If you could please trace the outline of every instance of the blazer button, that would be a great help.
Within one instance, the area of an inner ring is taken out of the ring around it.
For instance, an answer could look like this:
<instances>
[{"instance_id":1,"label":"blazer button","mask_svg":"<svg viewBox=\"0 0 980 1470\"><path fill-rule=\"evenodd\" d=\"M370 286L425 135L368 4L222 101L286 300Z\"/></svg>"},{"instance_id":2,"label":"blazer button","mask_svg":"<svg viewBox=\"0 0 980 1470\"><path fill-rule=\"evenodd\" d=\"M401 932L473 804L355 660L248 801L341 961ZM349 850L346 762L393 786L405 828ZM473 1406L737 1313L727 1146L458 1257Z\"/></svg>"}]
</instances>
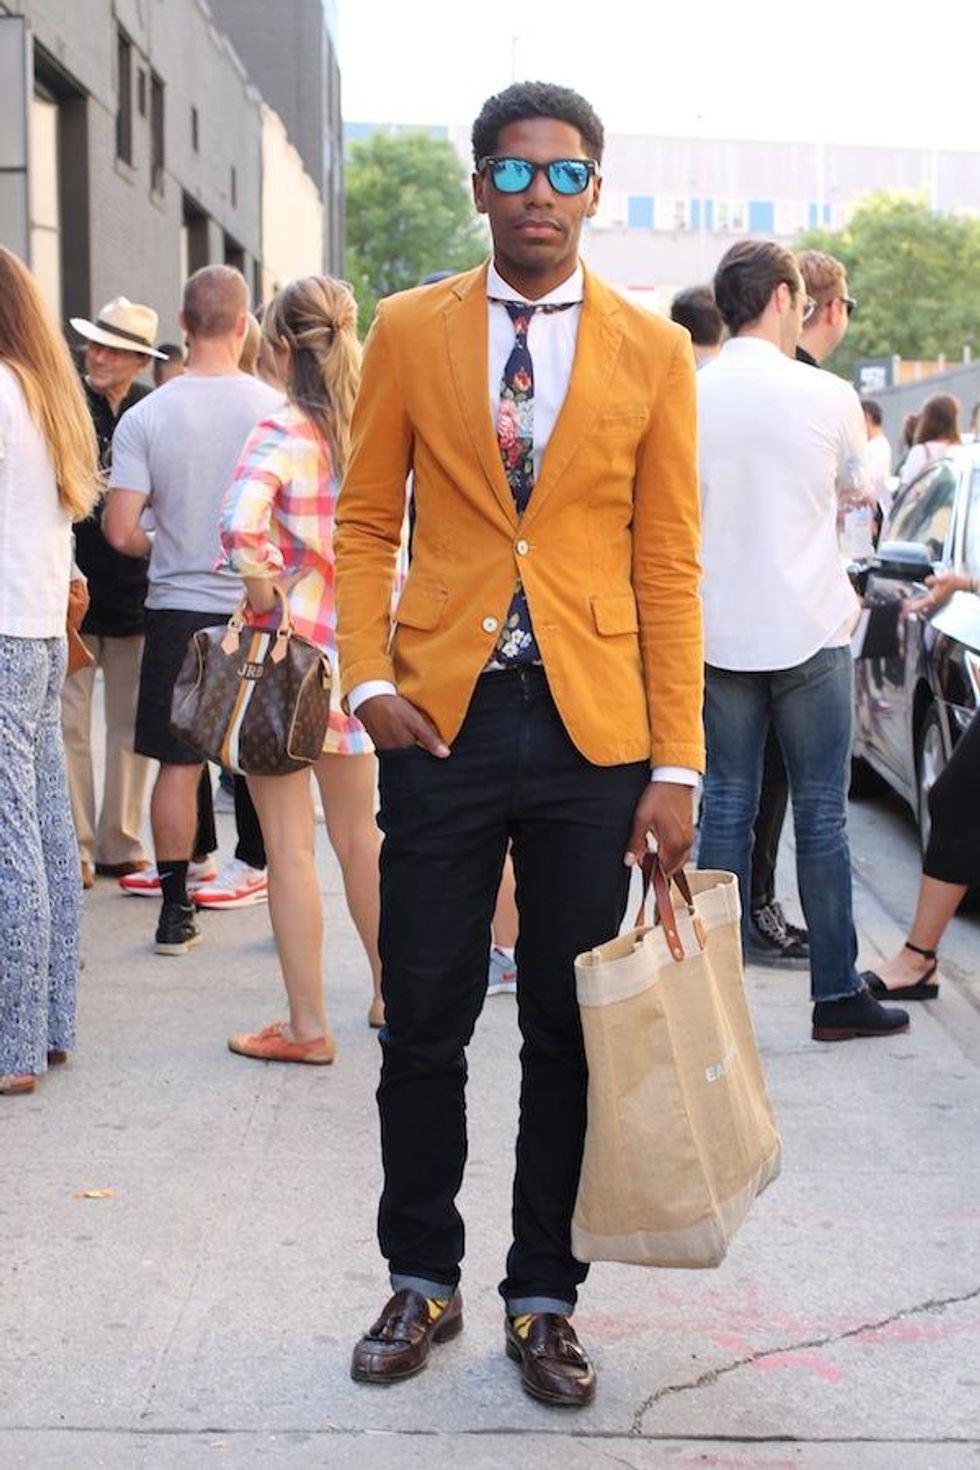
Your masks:
<instances>
[{"instance_id":1,"label":"blazer button","mask_svg":"<svg viewBox=\"0 0 980 1470\"><path fill-rule=\"evenodd\" d=\"M490 633L497 632L499 625L498 621L495 617L487 616L482 620L482 627L485 632Z\"/></svg>"},{"instance_id":2,"label":"blazer button","mask_svg":"<svg viewBox=\"0 0 980 1470\"><path fill-rule=\"evenodd\" d=\"M515 551L519 556L523 556L527 555L530 549L528 542L522 539L516 542L515 547Z\"/></svg>"}]
</instances>

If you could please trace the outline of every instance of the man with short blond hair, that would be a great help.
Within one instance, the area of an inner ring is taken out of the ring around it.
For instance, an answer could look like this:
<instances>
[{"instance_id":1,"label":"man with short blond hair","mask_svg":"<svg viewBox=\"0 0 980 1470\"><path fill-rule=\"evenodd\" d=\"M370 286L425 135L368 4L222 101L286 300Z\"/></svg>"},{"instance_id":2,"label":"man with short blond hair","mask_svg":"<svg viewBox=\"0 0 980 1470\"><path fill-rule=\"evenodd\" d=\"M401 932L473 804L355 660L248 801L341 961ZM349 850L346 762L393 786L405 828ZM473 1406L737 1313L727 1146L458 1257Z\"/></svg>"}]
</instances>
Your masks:
<instances>
[{"instance_id":1,"label":"man with short blond hair","mask_svg":"<svg viewBox=\"0 0 980 1470\"><path fill-rule=\"evenodd\" d=\"M248 286L239 271L216 264L196 272L186 284L180 323L189 340L186 370L163 389L143 400L119 424L105 518L106 537L117 550L133 557L150 555L146 634L136 726L136 749L161 763L151 802L151 818L163 904L155 941L158 954L180 955L201 939L186 884L196 824L196 793L202 765L200 755L169 732L169 712L173 688L189 638L200 628L224 622L242 600L240 581L213 571L219 555L218 525L221 505L245 441L255 423L281 405L281 394L238 370L249 305ZM153 512L155 530L152 542L139 522L145 508ZM264 872L256 870L249 880L264 899L267 885Z\"/></svg>"},{"instance_id":2,"label":"man with short blond hair","mask_svg":"<svg viewBox=\"0 0 980 1470\"><path fill-rule=\"evenodd\" d=\"M812 366L818 366L836 350L847 332L850 317L858 304L848 293L846 269L842 262L830 254L816 250L808 250L797 254L797 261L808 297L814 302L814 310L804 325L796 357Z\"/></svg>"}]
</instances>

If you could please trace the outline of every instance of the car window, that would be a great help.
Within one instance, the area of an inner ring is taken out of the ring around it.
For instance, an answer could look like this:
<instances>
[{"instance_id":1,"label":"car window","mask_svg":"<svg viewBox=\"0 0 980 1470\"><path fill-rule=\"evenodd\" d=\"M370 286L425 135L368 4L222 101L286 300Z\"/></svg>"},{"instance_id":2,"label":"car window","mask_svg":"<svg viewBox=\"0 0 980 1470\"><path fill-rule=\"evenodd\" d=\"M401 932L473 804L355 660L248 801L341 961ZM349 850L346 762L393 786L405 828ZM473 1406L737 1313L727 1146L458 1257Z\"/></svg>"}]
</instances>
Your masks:
<instances>
[{"instance_id":1,"label":"car window","mask_svg":"<svg viewBox=\"0 0 980 1470\"><path fill-rule=\"evenodd\" d=\"M950 526L956 496L957 478L950 464L943 463L926 471L909 485L901 494L892 512L885 539L926 544L933 562L942 559Z\"/></svg>"},{"instance_id":2,"label":"car window","mask_svg":"<svg viewBox=\"0 0 980 1470\"><path fill-rule=\"evenodd\" d=\"M980 574L980 464L973 470L966 510L966 517L963 550L964 562L967 570L974 575Z\"/></svg>"}]
</instances>

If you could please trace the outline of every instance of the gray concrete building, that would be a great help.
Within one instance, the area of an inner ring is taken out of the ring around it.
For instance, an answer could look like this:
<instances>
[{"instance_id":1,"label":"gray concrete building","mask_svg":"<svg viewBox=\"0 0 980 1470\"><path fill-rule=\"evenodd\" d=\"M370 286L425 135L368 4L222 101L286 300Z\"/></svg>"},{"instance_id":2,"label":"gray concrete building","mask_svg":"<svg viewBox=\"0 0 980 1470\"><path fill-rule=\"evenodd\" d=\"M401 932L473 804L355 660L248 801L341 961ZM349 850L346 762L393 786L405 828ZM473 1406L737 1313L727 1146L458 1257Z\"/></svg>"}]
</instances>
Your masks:
<instances>
[{"instance_id":1,"label":"gray concrete building","mask_svg":"<svg viewBox=\"0 0 980 1470\"><path fill-rule=\"evenodd\" d=\"M205 263L226 262L241 268L258 298L270 274L264 270L263 157L268 158L269 111L235 44L206 0L0 0L0 240L28 261L62 320L72 315L92 316L105 301L121 293L153 305L160 315L162 337L175 337L182 281ZM306 209L317 233L310 269L323 268L323 214ZM303 172L296 138L275 155L281 167ZM275 32L282 36L293 21L286 0L277 8ZM298 49L314 37L310 16L299 17L308 28L288 41ZM317 1L321 47L327 47L326 14Z\"/></svg>"},{"instance_id":2,"label":"gray concrete building","mask_svg":"<svg viewBox=\"0 0 980 1470\"><path fill-rule=\"evenodd\" d=\"M324 206L324 244L325 268L336 275L342 272L344 229L343 200L343 163L340 72L337 50L337 20L334 0L210 0L212 12L234 45L266 102L278 113L311 178L317 183Z\"/></svg>"}]
</instances>

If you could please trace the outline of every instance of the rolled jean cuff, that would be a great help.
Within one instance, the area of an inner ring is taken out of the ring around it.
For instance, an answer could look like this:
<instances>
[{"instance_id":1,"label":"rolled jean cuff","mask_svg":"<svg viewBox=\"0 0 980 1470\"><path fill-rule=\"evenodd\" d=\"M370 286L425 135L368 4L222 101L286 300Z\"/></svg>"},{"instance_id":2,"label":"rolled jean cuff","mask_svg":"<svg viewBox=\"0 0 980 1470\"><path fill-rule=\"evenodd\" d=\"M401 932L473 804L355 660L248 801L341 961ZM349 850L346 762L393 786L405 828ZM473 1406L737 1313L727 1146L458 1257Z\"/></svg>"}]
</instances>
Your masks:
<instances>
[{"instance_id":1,"label":"rolled jean cuff","mask_svg":"<svg viewBox=\"0 0 980 1470\"><path fill-rule=\"evenodd\" d=\"M425 1297L436 1300L449 1300L453 1295L456 1288L452 1284L444 1282L436 1282L430 1279L397 1273L391 1273L390 1278L391 1287L394 1292L402 1290L412 1290Z\"/></svg>"},{"instance_id":2,"label":"rolled jean cuff","mask_svg":"<svg viewBox=\"0 0 980 1470\"><path fill-rule=\"evenodd\" d=\"M830 994L811 994L811 999L814 1004L829 1003L851 998L865 991L868 987L859 981L859 983L841 991Z\"/></svg>"},{"instance_id":3,"label":"rolled jean cuff","mask_svg":"<svg viewBox=\"0 0 980 1470\"><path fill-rule=\"evenodd\" d=\"M545 1296L529 1296L506 1299L506 1313L512 1317L521 1315L541 1313L553 1313L570 1318L574 1311L574 1302Z\"/></svg>"}]
</instances>

